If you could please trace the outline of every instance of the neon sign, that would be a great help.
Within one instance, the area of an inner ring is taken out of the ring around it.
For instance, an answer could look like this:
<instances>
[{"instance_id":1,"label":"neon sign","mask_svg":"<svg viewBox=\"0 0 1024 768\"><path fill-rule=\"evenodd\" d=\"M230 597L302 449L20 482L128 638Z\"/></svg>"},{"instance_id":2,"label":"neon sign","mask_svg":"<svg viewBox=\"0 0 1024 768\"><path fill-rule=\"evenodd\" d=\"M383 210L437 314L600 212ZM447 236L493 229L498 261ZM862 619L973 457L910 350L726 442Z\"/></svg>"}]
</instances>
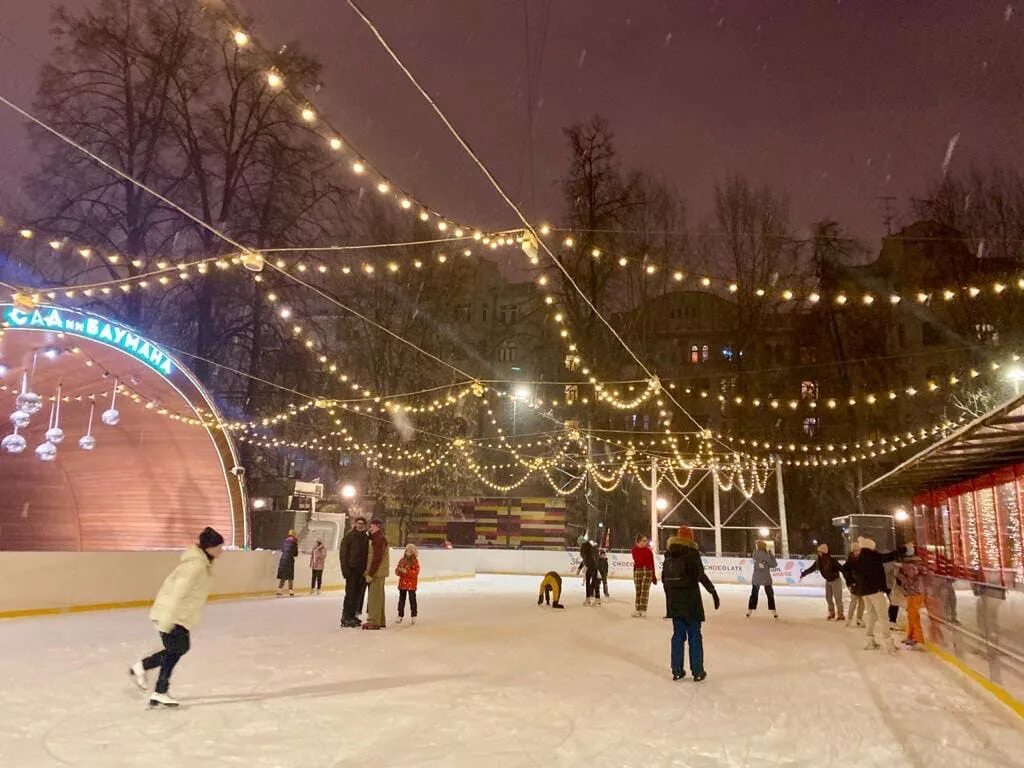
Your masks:
<instances>
[{"instance_id":1,"label":"neon sign","mask_svg":"<svg viewBox=\"0 0 1024 768\"><path fill-rule=\"evenodd\" d=\"M50 307L43 307L28 311L12 306L4 308L3 320L8 327L43 330L71 334L105 343L120 350L145 363L165 376L170 376L174 369L169 355L156 345L124 327L104 319L67 310L62 310Z\"/></svg>"}]
</instances>

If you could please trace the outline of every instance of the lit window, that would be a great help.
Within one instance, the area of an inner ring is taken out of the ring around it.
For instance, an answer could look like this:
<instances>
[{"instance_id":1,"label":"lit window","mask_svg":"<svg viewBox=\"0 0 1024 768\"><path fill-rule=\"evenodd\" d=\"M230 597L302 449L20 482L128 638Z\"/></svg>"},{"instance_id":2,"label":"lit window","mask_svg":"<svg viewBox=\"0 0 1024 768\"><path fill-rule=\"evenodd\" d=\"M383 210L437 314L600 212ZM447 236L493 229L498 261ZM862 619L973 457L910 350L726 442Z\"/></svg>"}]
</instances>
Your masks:
<instances>
[{"instance_id":1,"label":"lit window","mask_svg":"<svg viewBox=\"0 0 1024 768\"><path fill-rule=\"evenodd\" d=\"M819 434L820 428L819 418L815 417L806 417L803 422L803 430L806 435L810 437L815 437Z\"/></svg>"},{"instance_id":2,"label":"lit window","mask_svg":"<svg viewBox=\"0 0 1024 768\"><path fill-rule=\"evenodd\" d=\"M808 400L817 400L819 393L819 387L817 382L813 381L802 381L800 390L802 398Z\"/></svg>"},{"instance_id":3,"label":"lit window","mask_svg":"<svg viewBox=\"0 0 1024 768\"><path fill-rule=\"evenodd\" d=\"M709 361L709 345L705 344L702 348L701 358L703 363Z\"/></svg>"},{"instance_id":4,"label":"lit window","mask_svg":"<svg viewBox=\"0 0 1024 768\"><path fill-rule=\"evenodd\" d=\"M565 399L566 403L575 403L579 398L579 392L578 385L573 384L571 385L567 385L565 389Z\"/></svg>"},{"instance_id":5,"label":"lit window","mask_svg":"<svg viewBox=\"0 0 1024 768\"><path fill-rule=\"evenodd\" d=\"M696 364L700 362L699 349L697 345L692 345L690 348L690 361L692 364Z\"/></svg>"}]
</instances>

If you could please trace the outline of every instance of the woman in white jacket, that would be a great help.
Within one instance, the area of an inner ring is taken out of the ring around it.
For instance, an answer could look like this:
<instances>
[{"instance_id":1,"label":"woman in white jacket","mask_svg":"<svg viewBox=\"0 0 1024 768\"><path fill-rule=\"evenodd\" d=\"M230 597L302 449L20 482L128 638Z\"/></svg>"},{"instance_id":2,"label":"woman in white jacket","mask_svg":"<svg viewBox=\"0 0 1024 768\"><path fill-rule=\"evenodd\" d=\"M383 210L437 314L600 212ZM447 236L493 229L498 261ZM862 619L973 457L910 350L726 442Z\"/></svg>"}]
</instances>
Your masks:
<instances>
[{"instance_id":1,"label":"woman in white jacket","mask_svg":"<svg viewBox=\"0 0 1024 768\"><path fill-rule=\"evenodd\" d=\"M150 612L150 618L160 634L163 649L137 662L131 667L130 672L137 685L143 690L148 690L147 671L156 668L160 670L154 693L150 695L149 706L177 706L178 702L168 695L169 681L174 668L180 659L190 649L190 631L198 624L212 585L212 565L214 560L222 554L224 539L217 531L207 526L199 536L198 543L189 547L183 554L179 563L161 586Z\"/></svg>"}]
</instances>

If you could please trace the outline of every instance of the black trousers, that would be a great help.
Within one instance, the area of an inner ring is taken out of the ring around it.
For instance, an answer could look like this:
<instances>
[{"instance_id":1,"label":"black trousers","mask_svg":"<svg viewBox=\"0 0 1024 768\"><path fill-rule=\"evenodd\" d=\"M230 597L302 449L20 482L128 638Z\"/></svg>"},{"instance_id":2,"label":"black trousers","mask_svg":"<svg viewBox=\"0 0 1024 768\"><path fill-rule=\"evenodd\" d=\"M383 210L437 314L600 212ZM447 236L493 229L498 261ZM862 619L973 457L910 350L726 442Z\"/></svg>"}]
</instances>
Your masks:
<instances>
[{"instance_id":1,"label":"black trousers","mask_svg":"<svg viewBox=\"0 0 1024 768\"><path fill-rule=\"evenodd\" d=\"M406 598L408 597L412 618L417 618L417 599L416 590L408 590L400 589L398 608L398 614L400 618L404 618L405 612Z\"/></svg>"},{"instance_id":2,"label":"black trousers","mask_svg":"<svg viewBox=\"0 0 1024 768\"><path fill-rule=\"evenodd\" d=\"M748 610L752 611L756 609L758 604L758 598L760 585L753 585L748 603ZM769 610L775 611L776 609L774 590L772 585L763 585L767 599Z\"/></svg>"},{"instance_id":3,"label":"black trousers","mask_svg":"<svg viewBox=\"0 0 1024 768\"><path fill-rule=\"evenodd\" d=\"M156 693L166 693L173 670L178 662L190 649L190 635L188 629L180 625L176 625L169 633L159 633L163 644L163 649L142 660L143 668L147 670L159 667L160 671L155 689Z\"/></svg>"},{"instance_id":4,"label":"black trousers","mask_svg":"<svg viewBox=\"0 0 1024 768\"><path fill-rule=\"evenodd\" d=\"M351 572L345 576L345 594L343 603L342 620L355 621L362 612L366 583L362 572Z\"/></svg>"},{"instance_id":5,"label":"black trousers","mask_svg":"<svg viewBox=\"0 0 1024 768\"><path fill-rule=\"evenodd\" d=\"M607 573L600 572L600 581L603 588L604 595L607 597L609 596L608 583L608 577Z\"/></svg>"},{"instance_id":6,"label":"black trousers","mask_svg":"<svg viewBox=\"0 0 1024 768\"><path fill-rule=\"evenodd\" d=\"M313 569L312 572L312 578L311 589L315 590L320 589L322 585L322 581L323 569Z\"/></svg>"},{"instance_id":7,"label":"black trousers","mask_svg":"<svg viewBox=\"0 0 1024 768\"><path fill-rule=\"evenodd\" d=\"M888 618L890 623L896 623L899 613L899 606L890 604L888 608Z\"/></svg>"},{"instance_id":8,"label":"black trousers","mask_svg":"<svg viewBox=\"0 0 1024 768\"><path fill-rule=\"evenodd\" d=\"M586 597L600 600L601 594L601 579L599 571L595 568L588 568L586 572Z\"/></svg>"}]
</instances>

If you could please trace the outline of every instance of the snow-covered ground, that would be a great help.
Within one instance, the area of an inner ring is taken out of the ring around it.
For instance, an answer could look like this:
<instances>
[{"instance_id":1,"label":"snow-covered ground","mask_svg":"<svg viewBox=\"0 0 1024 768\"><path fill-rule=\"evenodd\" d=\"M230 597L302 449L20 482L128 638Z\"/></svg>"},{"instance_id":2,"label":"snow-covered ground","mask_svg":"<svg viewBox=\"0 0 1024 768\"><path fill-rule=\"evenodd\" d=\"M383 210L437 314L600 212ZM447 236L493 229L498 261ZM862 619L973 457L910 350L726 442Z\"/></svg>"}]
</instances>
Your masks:
<instances>
[{"instance_id":1,"label":"snow-covered ground","mask_svg":"<svg viewBox=\"0 0 1024 768\"><path fill-rule=\"evenodd\" d=\"M375 632L337 629L340 595L212 604L173 680L172 692L184 702L182 709L150 711L126 674L128 664L156 646L143 610L17 620L0 623L0 765L33 768L52 766L272 766L279 768L426 766L461 768L679 766L885 766L1024 766L1024 728L1019 720L927 653L902 652L894 657L862 650L863 632L824 621L824 602L815 589L779 589L780 621L772 621L763 606L751 620L744 617L746 588L722 586L723 606L705 625L707 680L672 682L668 670L669 623L659 618L664 605L660 587L654 590L650 617L632 620L632 584L614 580L612 601L599 608L583 608L581 581L566 579L565 612L536 607L537 578L484 576L468 580L422 584L420 624ZM389 589L389 617L398 597Z\"/></svg>"}]
</instances>

